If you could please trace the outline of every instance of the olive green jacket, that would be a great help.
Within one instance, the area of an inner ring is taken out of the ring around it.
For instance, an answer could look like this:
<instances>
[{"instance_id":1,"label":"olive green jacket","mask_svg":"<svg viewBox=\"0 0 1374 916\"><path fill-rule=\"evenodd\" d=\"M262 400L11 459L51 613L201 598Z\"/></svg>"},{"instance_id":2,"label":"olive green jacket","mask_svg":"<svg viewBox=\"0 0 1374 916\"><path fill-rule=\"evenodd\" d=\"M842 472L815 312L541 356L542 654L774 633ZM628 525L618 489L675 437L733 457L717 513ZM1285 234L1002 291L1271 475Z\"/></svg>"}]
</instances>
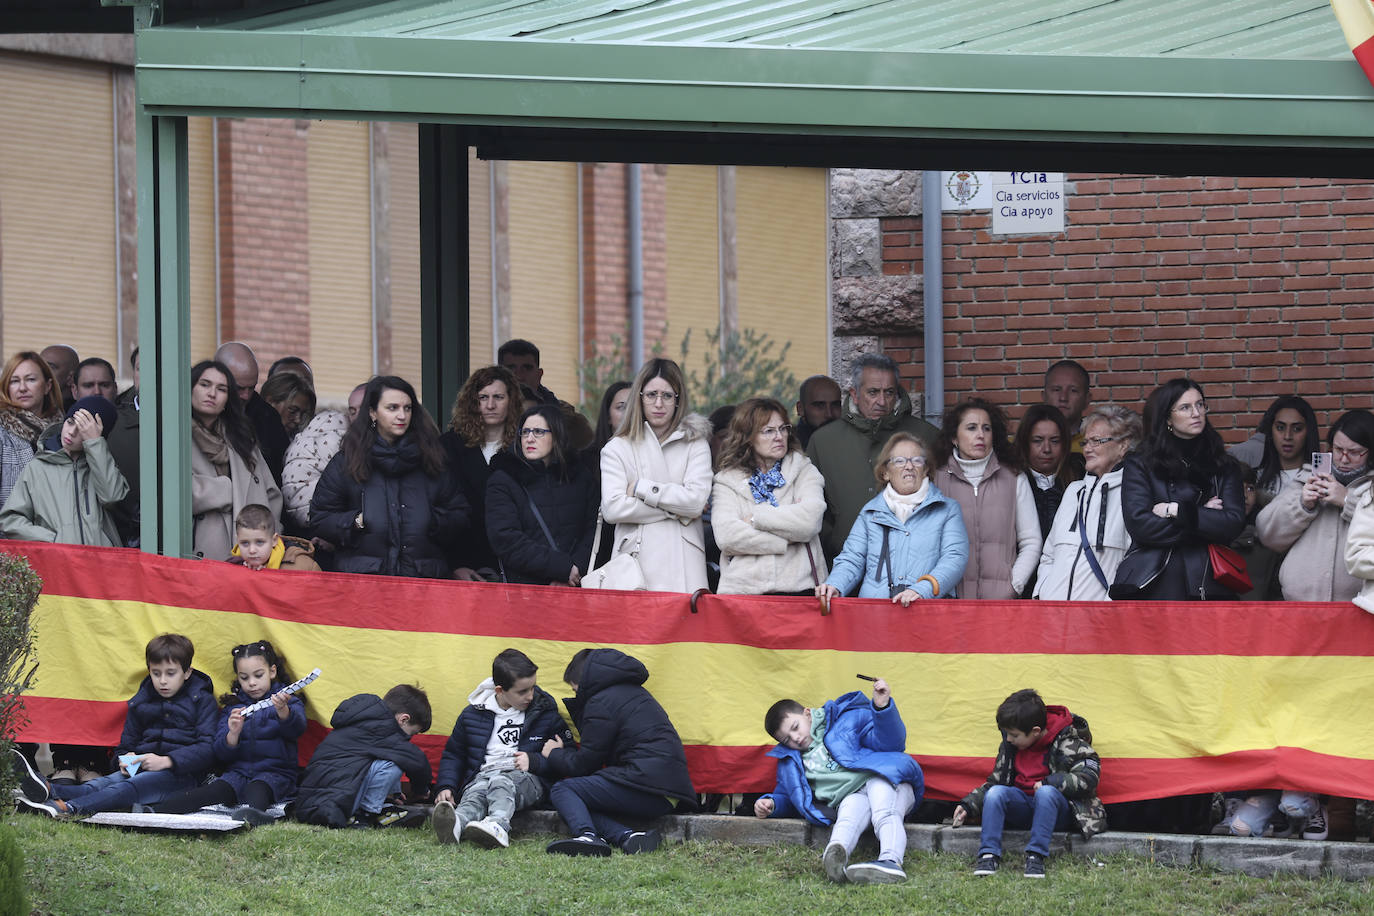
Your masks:
<instances>
[{"instance_id":1,"label":"olive green jacket","mask_svg":"<svg viewBox=\"0 0 1374 916\"><path fill-rule=\"evenodd\" d=\"M86 441L82 449L73 456L63 450L51 451L43 449L26 465L0 512L0 530L7 538L99 546L121 546L121 541L109 510L123 499L128 491L128 484L116 466L104 437Z\"/></svg>"}]
</instances>

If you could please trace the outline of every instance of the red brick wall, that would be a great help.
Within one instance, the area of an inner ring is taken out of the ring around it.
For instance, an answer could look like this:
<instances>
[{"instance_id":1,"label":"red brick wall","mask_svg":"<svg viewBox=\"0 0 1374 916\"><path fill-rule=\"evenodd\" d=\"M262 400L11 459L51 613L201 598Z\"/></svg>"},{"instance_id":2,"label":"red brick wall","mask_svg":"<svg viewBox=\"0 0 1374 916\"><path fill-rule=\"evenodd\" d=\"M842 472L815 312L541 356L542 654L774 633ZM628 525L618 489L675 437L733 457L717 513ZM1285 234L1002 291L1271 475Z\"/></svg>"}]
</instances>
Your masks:
<instances>
[{"instance_id":1,"label":"red brick wall","mask_svg":"<svg viewBox=\"0 0 1374 916\"><path fill-rule=\"evenodd\" d=\"M582 170L583 352L609 354L612 337L618 337L626 351L629 345L627 200L626 165L610 163L583 164ZM667 318L666 297L666 167L641 165L641 200L644 288L645 352L662 339Z\"/></svg>"},{"instance_id":2,"label":"red brick wall","mask_svg":"<svg viewBox=\"0 0 1374 916\"><path fill-rule=\"evenodd\" d=\"M1168 378L1187 373L1204 387L1213 423L1230 443L1243 440L1274 396L1296 392L1310 401L1324 427L1344 410L1374 405L1374 183L1308 179L1256 179L1073 174L1066 176L1067 230L1060 236L991 237L989 211L944 214L946 403L977 395L1004 405L1013 421L1041 396L1044 370L1060 358L1076 359L1093 374L1093 401L1139 408L1151 389ZM884 219L884 273L921 273L921 219ZM922 336L886 337L885 349L918 383L923 371Z\"/></svg>"},{"instance_id":3,"label":"red brick wall","mask_svg":"<svg viewBox=\"0 0 1374 916\"><path fill-rule=\"evenodd\" d=\"M272 361L289 353L309 359L309 286L306 121L242 119L222 119L218 129L221 340L242 340L254 348L263 380Z\"/></svg>"}]
</instances>

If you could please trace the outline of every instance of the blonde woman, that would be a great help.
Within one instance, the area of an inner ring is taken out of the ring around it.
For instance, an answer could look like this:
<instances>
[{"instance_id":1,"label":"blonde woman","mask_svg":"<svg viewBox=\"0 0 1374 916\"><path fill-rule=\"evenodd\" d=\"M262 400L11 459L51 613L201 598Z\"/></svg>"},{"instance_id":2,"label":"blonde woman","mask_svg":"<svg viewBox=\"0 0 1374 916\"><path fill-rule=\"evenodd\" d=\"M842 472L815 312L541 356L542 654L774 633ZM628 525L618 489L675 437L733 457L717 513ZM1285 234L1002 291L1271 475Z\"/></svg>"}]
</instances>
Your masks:
<instances>
[{"instance_id":1,"label":"blonde woman","mask_svg":"<svg viewBox=\"0 0 1374 916\"><path fill-rule=\"evenodd\" d=\"M672 359L650 359L632 381L625 414L615 436L604 446L601 456L601 511L605 520L615 525L614 555L636 552L648 590L691 593L707 586L704 530L701 516L710 495L712 479L709 445L710 427L705 419L689 412L682 371Z\"/></svg>"},{"instance_id":2,"label":"blonde woman","mask_svg":"<svg viewBox=\"0 0 1374 916\"><path fill-rule=\"evenodd\" d=\"M712 493L712 529L721 551L721 575L718 594L812 594L827 574L819 537L825 506L823 477L804 453L782 403L770 398L749 398L736 408L720 453Z\"/></svg>"}]
</instances>

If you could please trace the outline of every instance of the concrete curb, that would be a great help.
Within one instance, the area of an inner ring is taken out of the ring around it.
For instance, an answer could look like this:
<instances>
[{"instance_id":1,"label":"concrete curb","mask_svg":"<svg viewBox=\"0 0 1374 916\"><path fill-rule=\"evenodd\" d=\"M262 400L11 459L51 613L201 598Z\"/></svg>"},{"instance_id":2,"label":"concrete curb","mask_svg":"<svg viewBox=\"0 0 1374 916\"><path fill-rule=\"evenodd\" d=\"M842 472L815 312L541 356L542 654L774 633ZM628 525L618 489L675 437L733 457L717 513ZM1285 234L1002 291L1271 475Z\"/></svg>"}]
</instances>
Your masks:
<instances>
[{"instance_id":1,"label":"concrete curb","mask_svg":"<svg viewBox=\"0 0 1374 916\"><path fill-rule=\"evenodd\" d=\"M1172 867L1199 866L1258 877L1287 874L1315 877L1327 874L1350 880L1374 879L1374 845L1366 843L1236 838L1232 837L1108 832L1087 840L1075 834L1055 833L1050 856L1067 855L1089 858L1125 853L1140 856L1149 862ZM829 836L829 828L814 826L797 819L760 819L728 815L667 815L653 823L668 842L713 841L742 845L797 844L820 848ZM977 827L952 828L944 825L907 824L908 851L955 854L973 860L980 840ZM553 811L524 811L512 821L515 833L566 834L561 818ZM1004 836L1005 858L1018 862L1030 835L1026 831L1008 831Z\"/></svg>"}]
</instances>

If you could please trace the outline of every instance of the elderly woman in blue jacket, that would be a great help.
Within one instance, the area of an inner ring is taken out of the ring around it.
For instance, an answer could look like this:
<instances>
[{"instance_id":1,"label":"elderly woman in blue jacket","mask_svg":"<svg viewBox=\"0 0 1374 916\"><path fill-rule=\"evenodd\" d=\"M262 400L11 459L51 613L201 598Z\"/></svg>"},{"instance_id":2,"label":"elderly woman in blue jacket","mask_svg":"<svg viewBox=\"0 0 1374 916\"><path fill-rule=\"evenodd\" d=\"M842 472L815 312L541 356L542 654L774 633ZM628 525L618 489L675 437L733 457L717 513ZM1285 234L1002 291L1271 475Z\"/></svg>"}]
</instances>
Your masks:
<instances>
[{"instance_id":1,"label":"elderly woman in blue jacket","mask_svg":"<svg viewBox=\"0 0 1374 916\"><path fill-rule=\"evenodd\" d=\"M928 458L924 444L913 436L900 432L889 439L875 462L874 477L883 490L863 507L826 582L816 587L816 595L827 605L831 598L851 593L858 585L858 598L887 598L906 607L914 600L953 596L953 588L963 577L970 550L959 504L944 495L928 478Z\"/></svg>"},{"instance_id":2,"label":"elderly woman in blue jacket","mask_svg":"<svg viewBox=\"0 0 1374 916\"><path fill-rule=\"evenodd\" d=\"M778 701L766 713L764 727L779 744L767 753L778 760L776 789L755 802L755 815L761 818L799 816L817 825L834 825L822 859L827 876L835 882L894 883L906 880L902 864L907 844L903 818L923 798L923 773L914 758L905 753L906 731L885 679L874 680L872 699L855 690L816 708L807 708L791 698ZM871 823L880 848L878 861L847 865L860 835Z\"/></svg>"}]
</instances>

